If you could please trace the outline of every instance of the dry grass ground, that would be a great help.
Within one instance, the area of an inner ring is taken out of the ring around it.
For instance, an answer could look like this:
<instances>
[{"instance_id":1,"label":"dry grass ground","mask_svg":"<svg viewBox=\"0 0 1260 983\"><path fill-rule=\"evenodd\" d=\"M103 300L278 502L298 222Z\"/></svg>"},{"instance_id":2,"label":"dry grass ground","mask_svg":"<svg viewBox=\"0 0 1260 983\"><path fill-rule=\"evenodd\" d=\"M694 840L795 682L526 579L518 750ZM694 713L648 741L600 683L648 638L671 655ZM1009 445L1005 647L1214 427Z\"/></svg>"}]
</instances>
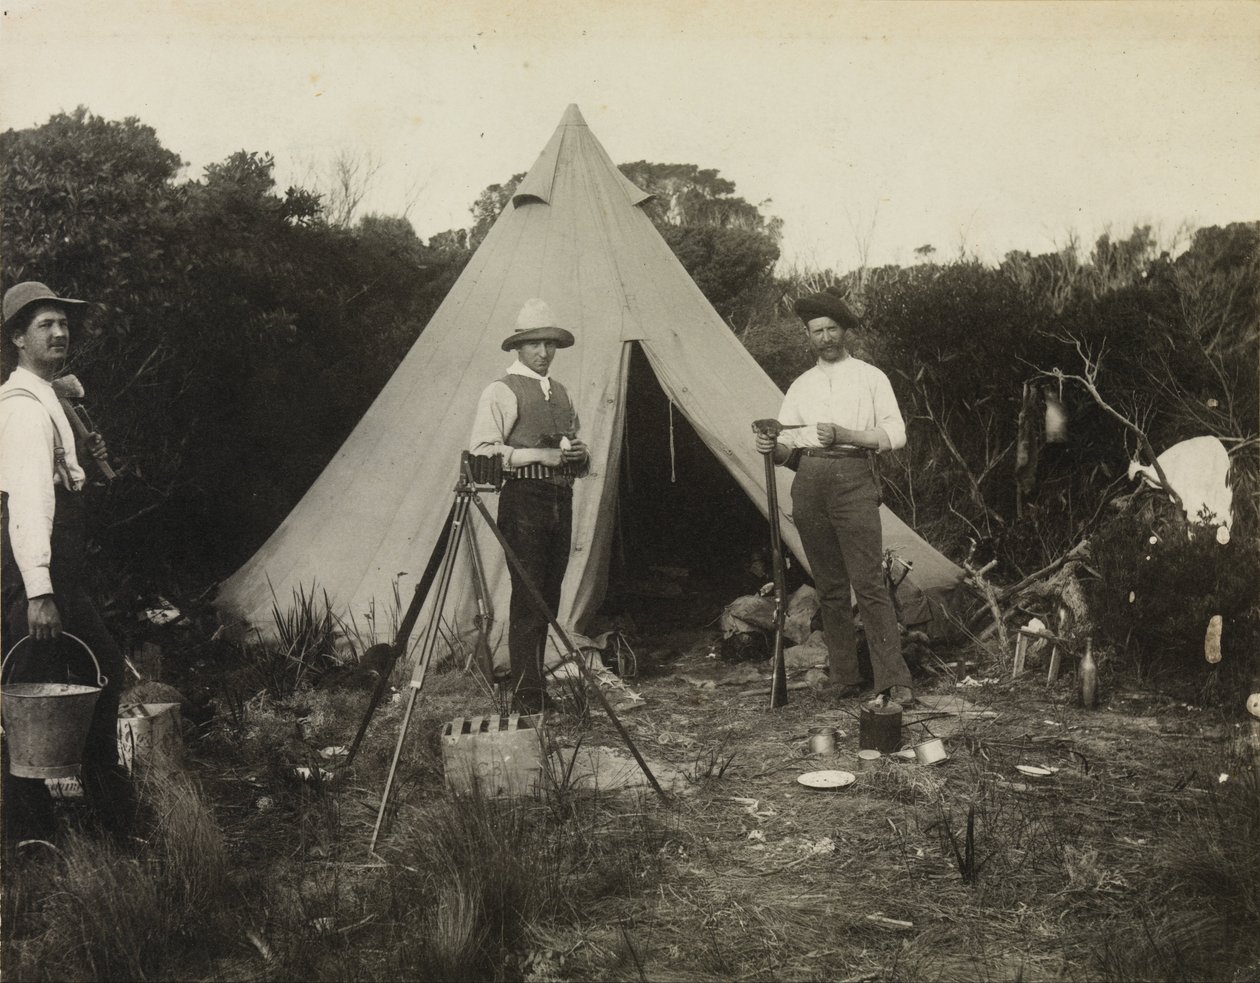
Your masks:
<instances>
[{"instance_id":1,"label":"dry grass ground","mask_svg":"<svg viewBox=\"0 0 1260 983\"><path fill-rule=\"evenodd\" d=\"M200 979L1027 980L1260 979L1260 802L1237 720L1112 679L1100 710L1080 710L1067 680L1051 690L1034 678L958 690L947 676L924 687L928 700L964 695L975 712L930 721L952 755L945 764L886 763L843 790L815 791L795 782L800 773L822 767L855 768L857 702L838 706L810 691L793 692L790 706L771 712L765 696L740 696L741 687L693 685L715 666L697 634L655 639L683 655L634 682L647 701L623 717L645 757L688 778L665 800L644 789L591 792L561 781L539 798L501 802L451 796L443 785L438 729L446 719L491 710L486 696L459 671L431 675L404 751L388 826L374 857L367 846L401 716L401 700L384 705L355 764L347 770L318 752L351 739L367 698L361 690L300 691L282 703L260 696L238 701L189 746L186 777L153 786L155 821L138 841L116 850L77 835L5 869L4 970L5 979ZM596 711L588 724L561 718L548 737L562 746L621 746L610 724ZM808 731L823 724L844 730L833 757L808 757ZM1025 777L1020 763L1058 769L1048 778Z\"/></svg>"}]
</instances>

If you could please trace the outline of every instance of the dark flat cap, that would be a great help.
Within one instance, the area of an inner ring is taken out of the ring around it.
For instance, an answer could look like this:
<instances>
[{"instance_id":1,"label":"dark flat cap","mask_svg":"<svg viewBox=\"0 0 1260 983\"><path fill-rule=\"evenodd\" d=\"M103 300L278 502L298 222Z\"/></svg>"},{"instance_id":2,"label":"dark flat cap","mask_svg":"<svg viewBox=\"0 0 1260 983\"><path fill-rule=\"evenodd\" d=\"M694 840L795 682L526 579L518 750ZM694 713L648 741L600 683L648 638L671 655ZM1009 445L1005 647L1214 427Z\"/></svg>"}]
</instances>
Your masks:
<instances>
[{"instance_id":1,"label":"dark flat cap","mask_svg":"<svg viewBox=\"0 0 1260 983\"><path fill-rule=\"evenodd\" d=\"M796 314L805 322L821 317L829 317L843 327L852 329L859 327L859 319L845 300L843 291L838 287L833 285L820 292L801 297L795 302L794 309Z\"/></svg>"}]
</instances>

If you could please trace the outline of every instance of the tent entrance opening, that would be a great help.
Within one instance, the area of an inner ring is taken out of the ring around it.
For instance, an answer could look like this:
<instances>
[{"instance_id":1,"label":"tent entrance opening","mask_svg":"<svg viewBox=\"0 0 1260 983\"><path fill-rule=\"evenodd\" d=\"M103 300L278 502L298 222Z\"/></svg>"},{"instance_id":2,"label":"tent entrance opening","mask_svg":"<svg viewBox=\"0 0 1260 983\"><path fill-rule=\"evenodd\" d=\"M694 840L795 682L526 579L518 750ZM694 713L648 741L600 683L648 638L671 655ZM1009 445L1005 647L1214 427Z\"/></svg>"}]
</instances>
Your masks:
<instances>
[{"instance_id":1,"label":"tent entrance opening","mask_svg":"<svg viewBox=\"0 0 1260 983\"><path fill-rule=\"evenodd\" d=\"M606 612L636 608L646 599L676 599L685 607L706 607L757 588L766 580L765 550L769 541L765 519L706 445L676 405L672 407L638 343L631 350L619 492L619 518Z\"/></svg>"}]
</instances>

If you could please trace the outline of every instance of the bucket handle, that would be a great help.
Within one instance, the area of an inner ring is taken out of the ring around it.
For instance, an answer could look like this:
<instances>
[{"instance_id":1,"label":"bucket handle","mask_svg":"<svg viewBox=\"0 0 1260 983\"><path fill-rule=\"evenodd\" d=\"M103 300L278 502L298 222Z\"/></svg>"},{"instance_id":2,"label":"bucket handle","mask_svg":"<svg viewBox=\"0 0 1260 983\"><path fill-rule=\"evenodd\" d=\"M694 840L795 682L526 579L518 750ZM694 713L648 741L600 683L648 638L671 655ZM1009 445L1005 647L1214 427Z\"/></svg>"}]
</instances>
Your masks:
<instances>
[{"instance_id":1,"label":"bucket handle","mask_svg":"<svg viewBox=\"0 0 1260 983\"><path fill-rule=\"evenodd\" d=\"M62 630L61 635L71 639L84 649L92 660L96 670L98 687L104 689L108 682L108 677L103 674L99 662L91 648L79 637L69 632ZM4 666L16 650L25 642L33 640L29 634L15 642L0 662L0 677L2 677Z\"/></svg>"}]
</instances>

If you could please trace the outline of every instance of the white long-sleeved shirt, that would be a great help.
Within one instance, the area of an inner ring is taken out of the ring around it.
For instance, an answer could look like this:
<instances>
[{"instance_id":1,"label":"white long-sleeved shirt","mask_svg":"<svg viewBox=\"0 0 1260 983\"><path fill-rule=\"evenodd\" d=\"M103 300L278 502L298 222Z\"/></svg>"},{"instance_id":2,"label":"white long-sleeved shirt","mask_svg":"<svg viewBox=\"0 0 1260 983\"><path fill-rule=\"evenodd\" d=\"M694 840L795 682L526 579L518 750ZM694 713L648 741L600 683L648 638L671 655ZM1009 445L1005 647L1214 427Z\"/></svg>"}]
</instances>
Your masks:
<instances>
[{"instance_id":1,"label":"white long-sleeved shirt","mask_svg":"<svg viewBox=\"0 0 1260 983\"><path fill-rule=\"evenodd\" d=\"M54 469L54 425L60 435L73 490L81 489L85 476L77 458L73 431L51 384L29 370L18 366L0 389L0 396L14 389L23 389L35 394L36 400L21 394L0 399L0 489L7 493L10 543L29 598L54 592L50 573L52 528L55 511L55 485L63 482Z\"/></svg>"},{"instance_id":2,"label":"white long-sleeved shirt","mask_svg":"<svg viewBox=\"0 0 1260 983\"><path fill-rule=\"evenodd\" d=\"M479 400L469 444L470 453L490 456L501 455L505 469L513 467L512 454L515 449L506 443L506 439L516 425L519 409L516 397L510 387L501 380L496 380L486 387ZM517 359L507 369L505 373L538 380L546 399L550 399L551 379L534 372Z\"/></svg>"},{"instance_id":3,"label":"white long-sleeved shirt","mask_svg":"<svg viewBox=\"0 0 1260 983\"><path fill-rule=\"evenodd\" d=\"M880 450L895 450L906 446L906 430L892 387L885 373L871 364L851 356L833 363L819 362L796 379L786 393L779 416L783 425L807 424L799 429L783 430L777 441L789 447L820 447L815 424L830 423L854 430L876 430L881 433Z\"/></svg>"}]
</instances>

